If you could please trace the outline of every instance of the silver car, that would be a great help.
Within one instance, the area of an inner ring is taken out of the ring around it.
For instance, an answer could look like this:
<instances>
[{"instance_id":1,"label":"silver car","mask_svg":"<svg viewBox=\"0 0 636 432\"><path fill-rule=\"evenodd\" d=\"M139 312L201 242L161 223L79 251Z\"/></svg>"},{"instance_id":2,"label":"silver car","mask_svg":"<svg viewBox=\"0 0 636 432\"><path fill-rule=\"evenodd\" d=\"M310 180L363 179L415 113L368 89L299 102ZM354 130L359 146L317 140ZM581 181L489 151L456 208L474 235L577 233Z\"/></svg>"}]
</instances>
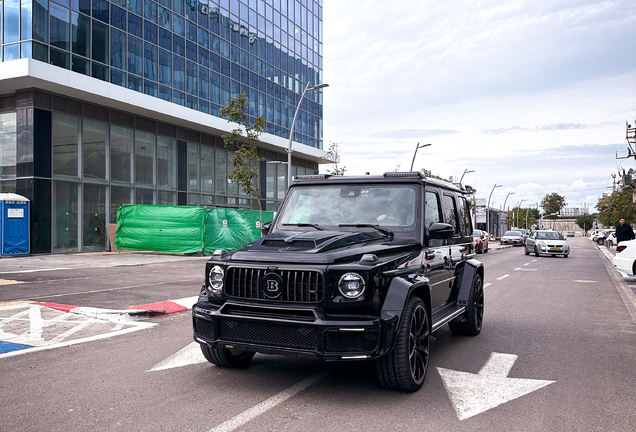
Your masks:
<instances>
[{"instance_id":1,"label":"silver car","mask_svg":"<svg viewBox=\"0 0 636 432\"><path fill-rule=\"evenodd\" d=\"M525 255L529 255L532 251L536 256L545 255L562 255L566 258L568 258L570 252L569 245L561 233L549 230L536 230L527 239L524 248Z\"/></svg>"},{"instance_id":2,"label":"silver car","mask_svg":"<svg viewBox=\"0 0 636 432\"><path fill-rule=\"evenodd\" d=\"M515 246L522 246L525 240L523 235L520 231L513 230L503 233L505 234L501 237L500 244L511 244Z\"/></svg>"}]
</instances>

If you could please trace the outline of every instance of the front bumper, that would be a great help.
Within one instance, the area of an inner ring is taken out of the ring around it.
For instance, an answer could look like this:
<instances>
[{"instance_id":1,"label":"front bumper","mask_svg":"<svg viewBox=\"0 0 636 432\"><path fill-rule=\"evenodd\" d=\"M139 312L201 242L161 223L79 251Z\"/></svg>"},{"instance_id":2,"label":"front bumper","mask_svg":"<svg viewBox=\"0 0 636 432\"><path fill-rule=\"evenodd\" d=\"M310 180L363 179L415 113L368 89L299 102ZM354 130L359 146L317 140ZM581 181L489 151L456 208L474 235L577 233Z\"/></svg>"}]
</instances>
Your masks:
<instances>
[{"instance_id":1,"label":"front bumper","mask_svg":"<svg viewBox=\"0 0 636 432\"><path fill-rule=\"evenodd\" d=\"M397 315L379 317L365 316L328 316L316 308L270 307L229 301L219 308L205 301L193 305L193 318L194 340L199 343L214 347L220 344L226 348L270 354L295 355L312 355L323 361L374 359L381 356L389 350L395 335L398 319Z\"/></svg>"},{"instance_id":2,"label":"front bumper","mask_svg":"<svg viewBox=\"0 0 636 432\"><path fill-rule=\"evenodd\" d=\"M633 257L622 257L620 253L617 253L612 260L613 264L623 277L634 277L633 271L634 259Z\"/></svg>"},{"instance_id":3,"label":"front bumper","mask_svg":"<svg viewBox=\"0 0 636 432\"><path fill-rule=\"evenodd\" d=\"M538 247L539 253L543 255L558 255L569 254L569 246L568 248L558 247L551 247L547 246L549 247Z\"/></svg>"},{"instance_id":4,"label":"front bumper","mask_svg":"<svg viewBox=\"0 0 636 432\"><path fill-rule=\"evenodd\" d=\"M523 239L519 240L507 240L502 239L501 241L500 239L500 244L510 244L514 245L519 246L523 245L524 243Z\"/></svg>"}]
</instances>

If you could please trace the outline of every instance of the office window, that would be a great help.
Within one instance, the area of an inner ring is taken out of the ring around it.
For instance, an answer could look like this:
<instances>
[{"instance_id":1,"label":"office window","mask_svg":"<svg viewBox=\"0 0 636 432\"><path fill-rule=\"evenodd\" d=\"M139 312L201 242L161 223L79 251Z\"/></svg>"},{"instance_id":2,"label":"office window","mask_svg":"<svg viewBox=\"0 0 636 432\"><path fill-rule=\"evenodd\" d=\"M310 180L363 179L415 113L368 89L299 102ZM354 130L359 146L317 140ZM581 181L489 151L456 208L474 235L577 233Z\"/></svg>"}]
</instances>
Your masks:
<instances>
[{"instance_id":1,"label":"office window","mask_svg":"<svg viewBox=\"0 0 636 432\"><path fill-rule=\"evenodd\" d=\"M48 25L49 21L48 6L48 0L34 0L33 5L33 39L46 43L48 43Z\"/></svg>"},{"instance_id":2,"label":"office window","mask_svg":"<svg viewBox=\"0 0 636 432\"><path fill-rule=\"evenodd\" d=\"M114 125L110 127L110 161L111 181L132 184L132 169L133 137L133 131L134 130Z\"/></svg>"},{"instance_id":3,"label":"office window","mask_svg":"<svg viewBox=\"0 0 636 432\"><path fill-rule=\"evenodd\" d=\"M194 143L187 143L187 171L188 191L199 192L199 166L200 160L199 149L199 145Z\"/></svg>"},{"instance_id":4,"label":"office window","mask_svg":"<svg viewBox=\"0 0 636 432\"><path fill-rule=\"evenodd\" d=\"M155 175L156 140L155 135L145 132L135 131L135 181L136 185L155 186Z\"/></svg>"},{"instance_id":5,"label":"office window","mask_svg":"<svg viewBox=\"0 0 636 432\"><path fill-rule=\"evenodd\" d=\"M53 175L60 175L78 177L78 136L80 120L79 118L54 112L52 116L52 144L53 146L52 153Z\"/></svg>"},{"instance_id":6,"label":"office window","mask_svg":"<svg viewBox=\"0 0 636 432\"><path fill-rule=\"evenodd\" d=\"M106 155L108 135L108 125L104 123L100 123L92 120L84 119L82 133L83 172L84 178L106 180Z\"/></svg>"},{"instance_id":7,"label":"office window","mask_svg":"<svg viewBox=\"0 0 636 432\"><path fill-rule=\"evenodd\" d=\"M215 187L216 195L227 195L227 152L228 151L216 148L215 151Z\"/></svg>"},{"instance_id":8,"label":"office window","mask_svg":"<svg viewBox=\"0 0 636 432\"><path fill-rule=\"evenodd\" d=\"M153 81L157 81L157 68L158 64L157 57L157 47L146 42L144 45L144 77Z\"/></svg>"},{"instance_id":9,"label":"office window","mask_svg":"<svg viewBox=\"0 0 636 432\"><path fill-rule=\"evenodd\" d=\"M51 45L64 50L70 50L70 10L55 3L50 3L50 43ZM5 16L5 42L7 39L6 31L7 25L7 20L8 16ZM5 2L5 12L6 10L6 0Z\"/></svg>"},{"instance_id":10,"label":"office window","mask_svg":"<svg viewBox=\"0 0 636 432\"><path fill-rule=\"evenodd\" d=\"M128 36L128 72L141 76L142 74L143 42L139 39L132 36Z\"/></svg>"},{"instance_id":11,"label":"office window","mask_svg":"<svg viewBox=\"0 0 636 432\"><path fill-rule=\"evenodd\" d=\"M4 114L0 114L0 179L4 179L15 178L16 174L16 147L17 143L16 138L16 113L8 113Z\"/></svg>"},{"instance_id":12,"label":"office window","mask_svg":"<svg viewBox=\"0 0 636 432\"><path fill-rule=\"evenodd\" d=\"M92 25L92 59L98 61L102 63L107 63L108 61L109 43L108 26L101 23L93 20Z\"/></svg>"},{"instance_id":13,"label":"office window","mask_svg":"<svg viewBox=\"0 0 636 432\"><path fill-rule=\"evenodd\" d=\"M215 160L214 155L215 149L212 147L202 145L200 149L200 168L201 190L202 193L207 193L212 194L216 191L214 189L215 169Z\"/></svg>"},{"instance_id":14,"label":"office window","mask_svg":"<svg viewBox=\"0 0 636 432\"><path fill-rule=\"evenodd\" d=\"M170 52L162 49L160 49L159 52L158 80L159 83L168 86L170 86L172 82L172 56Z\"/></svg>"},{"instance_id":15,"label":"office window","mask_svg":"<svg viewBox=\"0 0 636 432\"><path fill-rule=\"evenodd\" d=\"M176 162L177 158L176 149L176 139L160 136L157 139L157 183L159 188L162 188L176 190Z\"/></svg>"},{"instance_id":16,"label":"office window","mask_svg":"<svg viewBox=\"0 0 636 432\"><path fill-rule=\"evenodd\" d=\"M20 36L19 32L20 18L20 0L4 0L4 26L3 30L4 36L4 43L9 43L18 41ZM56 12L58 15L60 6L56 5ZM66 17L66 23L70 20ZM53 14L53 8L50 13ZM68 9L66 9L67 13L68 16Z\"/></svg>"},{"instance_id":17,"label":"office window","mask_svg":"<svg viewBox=\"0 0 636 432\"><path fill-rule=\"evenodd\" d=\"M111 66L121 69L126 69L126 35L124 32L111 28L111 39L110 41L111 45L110 54L111 62Z\"/></svg>"}]
</instances>

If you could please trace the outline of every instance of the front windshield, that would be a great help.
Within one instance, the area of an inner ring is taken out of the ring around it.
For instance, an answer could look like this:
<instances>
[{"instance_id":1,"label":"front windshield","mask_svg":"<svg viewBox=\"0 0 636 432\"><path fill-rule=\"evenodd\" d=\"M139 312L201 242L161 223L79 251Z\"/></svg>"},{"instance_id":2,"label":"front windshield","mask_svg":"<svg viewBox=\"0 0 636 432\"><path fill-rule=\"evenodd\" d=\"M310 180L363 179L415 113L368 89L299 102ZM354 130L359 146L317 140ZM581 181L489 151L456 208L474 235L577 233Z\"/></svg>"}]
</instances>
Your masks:
<instances>
[{"instance_id":1,"label":"front windshield","mask_svg":"<svg viewBox=\"0 0 636 432\"><path fill-rule=\"evenodd\" d=\"M319 186L296 187L292 190L284 208L281 209L279 229L289 229L285 225L308 224L315 224L321 226L338 226L344 224L366 224L384 226L394 229L414 230L417 212L416 187L408 185L383 186L365 185L327 185Z\"/></svg>"},{"instance_id":2,"label":"front windshield","mask_svg":"<svg viewBox=\"0 0 636 432\"><path fill-rule=\"evenodd\" d=\"M556 232L538 232L537 235L537 239L544 240L562 240L563 238L560 233Z\"/></svg>"},{"instance_id":3,"label":"front windshield","mask_svg":"<svg viewBox=\"0 0 636 432\"><path fill-rule=\"evenodd\" d=\"M521 236L522 234L518 231L509 231L505 233L504 236L517 237Z\"/></svg>"},{"instance_id":4,"label":"front windshield","mask_svg":"<svg viewBox=\"0 0 636 432\"><path fill-rule=\"evenodd\" d=\"M473 231L473 237L481 237L481 232L477 230Z\"/></svg>"}]
</instances>

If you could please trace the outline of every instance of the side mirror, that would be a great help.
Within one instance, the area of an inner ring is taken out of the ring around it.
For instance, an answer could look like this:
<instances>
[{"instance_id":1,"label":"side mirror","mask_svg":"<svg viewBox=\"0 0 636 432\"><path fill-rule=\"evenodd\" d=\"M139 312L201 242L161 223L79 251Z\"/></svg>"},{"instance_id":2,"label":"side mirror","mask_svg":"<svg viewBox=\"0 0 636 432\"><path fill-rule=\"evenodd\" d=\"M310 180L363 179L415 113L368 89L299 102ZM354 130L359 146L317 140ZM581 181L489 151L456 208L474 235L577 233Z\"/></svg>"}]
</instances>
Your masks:
<instances>
[{"instance_id":1,"label":"side mirror","mask_svg":"<svg viewBox=\"0 0 636 432\"><path fill-rule=\"evenodd\" d=\"M447 240L452 238L455 232L455 230L453 226L449 224L441 223L434 223L429 227L428 232L428 238L432 239L436 239Z\"/></svg>"},{"instance_id":2,"label":"side mirror","mask_svg":"<svg viewBox=\"0 0 636 432\"><path fill-rule=\"evenodd\" d=\"M272 222L268 222L263 224L261 229L261 233L263 236L269 234L269 232L271 228Z\"/></svg>"}]
</instances>

